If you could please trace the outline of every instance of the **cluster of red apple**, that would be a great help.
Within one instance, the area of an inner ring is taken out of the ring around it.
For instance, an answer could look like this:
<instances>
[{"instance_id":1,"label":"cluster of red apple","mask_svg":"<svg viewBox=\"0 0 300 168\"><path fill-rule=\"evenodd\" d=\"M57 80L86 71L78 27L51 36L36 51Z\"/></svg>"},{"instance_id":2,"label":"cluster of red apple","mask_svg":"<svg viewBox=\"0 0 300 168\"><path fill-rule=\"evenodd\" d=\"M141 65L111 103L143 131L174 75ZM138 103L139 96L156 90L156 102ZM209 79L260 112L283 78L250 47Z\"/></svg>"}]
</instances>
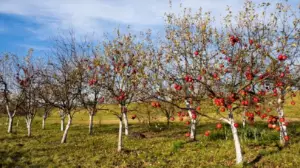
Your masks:
<instances>
[{"instance_id":1,"label":"cluster of red apple","mask_svg":"<svg viewBox=\"0 0 300 168\"><path fill-rule=\"evenodd\" d=\"M185 116L189 116L190 115L186 112L177 112L177 114L179 118L180 121L183 121L183 119Z\"/></svg>"},{"instance_id":2,"label":"cluster of red apple","mask_svg":"<svg viewBox=\"0 0 300 168\"><path fill-rule=\"evenodd\" d=\"M283 54L281 54L278 56L278 60L281 61L285 61L287 58L287 56Z\"/></svg>"},{"instance_id":3,"label":"cluster of red apple","mask_svg":"<svg viewBox=\"0 0 300 168\"><path fill-rule=\"evenodd\" d=\"M29 85L29 78L27 78L23 80L22 80L17 77L18 79L18 83L23 87L28 87Z\"/></svg>"},{"instance_id":4,"label":"cluster of red apple","mask_svg":"<svg viewBox=\"0 0 300 168\"><path fill-rule=\"evenodd\" d=\"M89 86L92 86L96 84L97 81L94 77L92 80L91 78L88 82Z\"/></svg>"},{"instance_id":5,"label":"cluster of red apple","mask_svg":"<svg viewBox=\"0 0 300 168\"><path fill-rule=\"evenodd\" d=\"M104 102L104 97L102 97L98 99L98 103L101 104Z\"/></svg>"},{"instance_id":6,"label":"cluster of red apple","mask_svg":"<svg viewBox=\"0 0 300 168\"><path fill-rule=\"evenodd\" d=\"M161 107L160 103L158 102L151 102L151 106L157 108Z\"/></svg>"},{"instance_id":7,"label":"cluster of red apple","mask_svg":"<svg viewBox=\"0 0 300 168\"><path fill-rule=\"evenodd\" d=\"M192 76L188 75L186 75L184 79L186 82L193 82L193 80Z\"/></svg>"},{"instance_id":8,"label":"cluster of red apple","mask_svg":"<svg viewBox=\"0 0 300 168\"><path fill-rule=\"evenodd\" d=\"M182 90L182 86L176 83L174 85L175 90L178 91Z\"/></svg>"},{"instance_id":9,"label":"cluster of red apple","mask_svg":"<svg viewBox=\"0 0 300 168\"><path fill-rule=\"evenodd\" d=\"M239 43L239 38L235 36L231 35L230 38L230 42L233 47L238 41Z\"/></svg>"},{"instance_id":10,"label":"cluster of red apple","mask_svg":"<svg viewBox=\"0 0 300 168\"><path fill-rule=\"evenodd\" d=\"M122 101L125 100L126 96L125 92L121 90L120 89L120 93L118 97L117 95L115 99L118 101Z\"/></svg>"},{"instance_id":11,"label":"cluster of red apple","mask_svg":"<svg viewBox=\"0 0 300 168\"><path fill-rule=\"evenodd\" d=\"M277 130L275 131L280 131L280 127L276 125L277 120L279 119L279 122L283 123L281 124L285 126L289 125L288 124L288 122L286 122L284 118L278 118L280 117L270 115L268 119L268 128L273 129ZM290 137L288 136L284 136L284 139L287 141L289 141Z\"/></svg>"},{"instance_id":12,"label":"cluster of red apple","mask_svg":"<svg viewBox=\"0 0 300 168\"><path fill-rule=\"evenodd\" d=\"M131 119L133 120L137 117L135 113L134 115L132 115Z\"/></svg>"}]
</instances>

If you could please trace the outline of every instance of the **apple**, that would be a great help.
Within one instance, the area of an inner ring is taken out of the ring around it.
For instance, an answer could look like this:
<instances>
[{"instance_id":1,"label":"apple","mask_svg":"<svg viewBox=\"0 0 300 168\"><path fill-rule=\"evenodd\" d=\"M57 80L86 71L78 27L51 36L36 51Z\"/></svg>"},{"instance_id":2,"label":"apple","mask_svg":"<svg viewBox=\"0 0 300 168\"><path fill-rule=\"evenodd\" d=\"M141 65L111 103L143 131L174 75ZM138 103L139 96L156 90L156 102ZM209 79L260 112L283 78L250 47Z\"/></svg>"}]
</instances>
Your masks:
<instances>
[{"instance_id":1,"label":"apple","mask_svg":"<svg viewBox=\"0 0 300 168\"><path fill-rule=\"evenodd\" d=\"M172 116L171 118L170 116L170 120L173 121L176 119Z\"/></svg>"},{"instance_id":2,"label":"apple","mask_svg":"<svg viewBox=\"0 0 300 168\"><path fill-rule=\"evenodd\" d=\"M295 101L291 101L291 105L295 105Z\"/></svg>"},{"instance_id":3,"label":"apple","mask_svg":"<svg viewBox=\"0 0 300 168\"><path fill-rule=\"evenodd\" d=\"M285 120L284 118L280 118L279 121L280 122L282 123L286 121Z\"/></svg>"},{"instance_id":4,"label":"apple","mask_svg":"<svg viewBox=\"0 0 300 168\"><path fill-rule=\"evenodd\" d=\"M131 118L134 120L136 117L135 113L134 116L133 114Z\"/></svg>"},{"instance_id":5,"label":"apple","mask_svg":"<svg viewBox=\"0 0 300 168\"><path fill-rule=\"evenodd\" d=\"M208 137L208 135L209 137L211 132L208 130L204 132L206 133L204 135Z\"/></svg>"},{"instance_id":6,"label":"apple","mask_svg":"<svg viewBox=\"0 0 300 168\"><path fill-rule=\"evenodd\" d=\"M234 123L234 127L237 128L238 128L239 124L238 126L238 123Z\"/></svg>"},{"instance_id":7,"label":"apple","mask_svg":"<svg viewBox=\"0 0 300 168\"><path fill-rule=\"evenodd\" d=\"M222 124L220 123L219 122L216 126L217 129L221 129L222 128Z\"/></svg>"},{"instance_id":8,"label":"apple","mask_svg":"<svg viewBox=\"0 0 300 168\"><path fill-rule=\"evenodd\" d=\"M251 45L253 44L253 40L251 38L249 41L250 46Z\"/></svg>"},{"instance_id":9,"label":"apple","mask_svg":"<svg viewBox=\"0 0 300 168\"><path fill-rule=\"evenodd\" d=\"M286 135L287 136L284 136L285 141L289 141L290 139L290 137Z\"/></svg>"}]
</instances>

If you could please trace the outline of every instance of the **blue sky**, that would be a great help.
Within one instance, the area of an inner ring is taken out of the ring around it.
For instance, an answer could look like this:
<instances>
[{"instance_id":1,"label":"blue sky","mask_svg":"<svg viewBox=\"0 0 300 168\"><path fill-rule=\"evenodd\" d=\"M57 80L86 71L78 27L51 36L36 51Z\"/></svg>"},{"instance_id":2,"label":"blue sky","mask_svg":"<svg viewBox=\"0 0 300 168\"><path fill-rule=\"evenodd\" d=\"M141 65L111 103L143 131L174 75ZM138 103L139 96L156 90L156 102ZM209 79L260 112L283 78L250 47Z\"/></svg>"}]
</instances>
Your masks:
<instances>
[{"instance_id":1,"label":"blue sky","mask_svg":"<svg viewBox=\"0 0 300 168\"><path fill-rule=\"evenodd\" d=\"M164 13L172 11L177 13L180 12L179 5L181 1L184 7L190 7L195 10L201 7L206 11L211 11L218 21L220 15L224 15L227 4L231 7L233 11L237 11L242 8L243 0L173 0L173 7L170 11L168 0L86 0L82 1L76 0L0 0L0 53L7 52L11 52L20 55L26 55L28 48L34 48L36 54L41 55L49 49L51 38L55 37L60 32L64 32L71 29L80 37L89 34L95 41L101 41L102 33L113 33L113 29L119 26L124 29L129 24L132 31L137 32L146 30L149 28L153 29L155 33L163 30L164 18ZM297 5L297 0L289 0L290 4ZM254 2L264 2L266 1L254 0Z\"/></svg>"}]
</instances>

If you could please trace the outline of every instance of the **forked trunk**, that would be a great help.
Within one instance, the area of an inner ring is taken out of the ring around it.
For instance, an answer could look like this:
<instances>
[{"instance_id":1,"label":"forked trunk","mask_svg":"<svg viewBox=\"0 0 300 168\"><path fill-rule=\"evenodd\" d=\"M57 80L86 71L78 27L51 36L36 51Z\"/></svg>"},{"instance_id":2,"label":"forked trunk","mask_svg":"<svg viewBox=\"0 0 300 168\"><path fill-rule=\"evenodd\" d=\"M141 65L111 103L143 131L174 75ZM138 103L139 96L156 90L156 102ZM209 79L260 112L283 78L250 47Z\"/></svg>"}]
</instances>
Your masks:
<instances>
[{"instance_id":1,"label":"forked trunk","mask_svg":"<svg viewBox=\"0 0 300 168\"><path fill-rule=\"evenodd\" d=\"M127 113L125 109L125 106L120 107L122 108L122 112L124 124L125 130L125 134L127 137L129 133L128 120Z\"/></svg>"},{"instance_id":2,"label":"forked trunk","mask_svg":"<svg viewBox=\"0 0 300 168\"><path fill-rule=\"evenodd\" d=\"M192 140L196 140L196 119L193 119L193 115L191 110L189 110L188 111L188 113L191 120L190 129L190 139ZM186 107L189 109L191 108L191 107L190 103L186 100Z\"/></svg>"},{"instance_id":3,"label":"forked trunk","mask_svg":"<svg viewBox=\"0 0 300 168\"><path fill-rule=\"evenodd\" d=\"M27 130L27 136L30 137L31 135L31 131L32 119L31 118L27 118L26 120Z\"/></svg>"},{"instance_id":4,"label":"forked trunk","mask_svg":"<svg viewBox=\"0 0 300 168\"><path fill-rule=\"evenodd\" d=\"M94 115L90 113L89 120L89 135L92 135L93 129L93 119Z\"/></svg>"},{"instance_id":5,"label":"forked trunk","mask_svg":"<svg viewBox=\"0 0 300 168\"><path fill-rule=\"evenodd\" d=\"M8 133L12 133L13 127L13 121L16 111L15 111L12 113L11 113L8 105L6 105L6 110L8 114L8 130L7 131Z\"/></svg>"},{"instance_id":6,"label":"forked trunk","mask_svg":"<svg viewBox=\"0 0 300 168\"><path fill-rule=\"evenodd\" d=\"M61 142L62 143L66 143L67 141L67 137L68 131L72 122L72 118L70 114L66 115L68 116L68 122L66 126L66 130L65 128L63 136Z\"/></svg>"},{"instance_id":7,"label":"forked trunk","mask_svg":"<svg viewBox=\"0 0 300 168\"><path fill-rule=\"evenodd\" d=\"M123 127L122 123L122 119L120 117L119 126L119 131L118 142L118 146L117 151L120 152L121 152L122 148L122 125Z\"/></svg>"}]
</instances>

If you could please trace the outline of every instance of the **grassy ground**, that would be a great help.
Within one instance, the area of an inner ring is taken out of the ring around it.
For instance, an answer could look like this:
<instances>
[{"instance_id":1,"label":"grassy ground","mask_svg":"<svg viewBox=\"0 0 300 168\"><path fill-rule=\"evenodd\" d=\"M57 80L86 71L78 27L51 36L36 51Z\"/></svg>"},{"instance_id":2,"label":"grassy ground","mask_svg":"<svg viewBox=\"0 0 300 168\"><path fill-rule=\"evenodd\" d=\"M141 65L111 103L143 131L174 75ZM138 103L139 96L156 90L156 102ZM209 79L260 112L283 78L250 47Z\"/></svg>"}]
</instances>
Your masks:
<instances>
[{"instance_id":1,"label":"grassy ground","mask_svg":"<svg viewBox=\"0 0 300 168\"><path fill-rule=\"evenodd\" d=\"M26 130L19 126L26 124L20 122L16 132L10 135L5 133L4 125L1 125L0 136L0 165L3 167L229 167L235 165L235 153L231 135L228 127L224 127L220 130L215 130L215 124L205 123L198 126L198 141L194 142L188 142L184 135L188 128L179 123L171 123L170 129L166 129L162 123L153 124L150 128L136 124L130 125L131 131L143 132L147 137L144 139L138 139L127 137L124 140L124 152L120 153L116 152L118 127L115 125L95 125L94 135L91 136L87 135L87 125L72 125L69 134L67 144L60 145L60 140L62 133L59 129L59 124L48 124L45 131L40 129L40 122L36 121L33 125L33 137L30 138L26 137ZM244 167L300 167L300 160L298 156L300 152L300 123L294 122L290 124L289 131L292 138L290 144L287 148L281 148L278 144L278 132L268 130L265 123L257 123L257 127L248 127L246 130L240 129L240 137L245 159ZM207 130L212 130L211 137L206 137L202 134Z\"/></svg>"},{"instance_id":2,"label":"grassy ground","mask_svg":"<svg viewBox=\"0 0 300 168\"><path fill-rule=\"evenodd\" d=\"M104 112L99 113L95 116L94 125L95 123L94 135L88 135L88 114L82 110L76 114L72 125L69 132L67 144L60 144L62 133L60 130L59 117L56 111L46 120L46 129L41 131L41 117L38 116L34 119L32 131L33 136L29 138L26 135L26 131L24 118L16 117L14 124L14 133L10 135L6 133L7 126L5 117L0 117L0 167L131 167L170 167L174 168L179 167L231 167L235 165L235 155L234 146L229 128L225 126L220 130L215 130L215 123L210 123L208 119L201 118L197 131L197 142L188 142L184 135L189 129L176 118L176 122L172 122L170 128L166 129L163 116L152 120L152 126L149 127L140 123L136 120L130 120L130 131L141 132L146 135L146 139L138 139L127 137L124 138L124 151L120 153L116 152L117 145L118 121L116 117L110 113ZM300 152L300 101L296 100L296 106L290 106L288 100L285 108L287 119L291 121L288 130L291 140L289 146L285 148L280 147L279 143L279 133L268 129L265 121L261 121L257 116L255 127L250 126L245 129L239 129L239 133L241 141L244 157L244 167L268 167L272 168L279 167L300 167L300 160L298 156ZM203 106L203 111L212 115L216 112L213 108ZM133 114L144 115L145 109L128 113ZM207 130L213 131L210 137L205 137L203 133ZM117 106L110 105L108 108L118 110ZM158 113L155 110L151 113ZM240 115L235 117L239 119ZM277 114L273 111L273 115Z\"/></svg>"}]
</instances>

